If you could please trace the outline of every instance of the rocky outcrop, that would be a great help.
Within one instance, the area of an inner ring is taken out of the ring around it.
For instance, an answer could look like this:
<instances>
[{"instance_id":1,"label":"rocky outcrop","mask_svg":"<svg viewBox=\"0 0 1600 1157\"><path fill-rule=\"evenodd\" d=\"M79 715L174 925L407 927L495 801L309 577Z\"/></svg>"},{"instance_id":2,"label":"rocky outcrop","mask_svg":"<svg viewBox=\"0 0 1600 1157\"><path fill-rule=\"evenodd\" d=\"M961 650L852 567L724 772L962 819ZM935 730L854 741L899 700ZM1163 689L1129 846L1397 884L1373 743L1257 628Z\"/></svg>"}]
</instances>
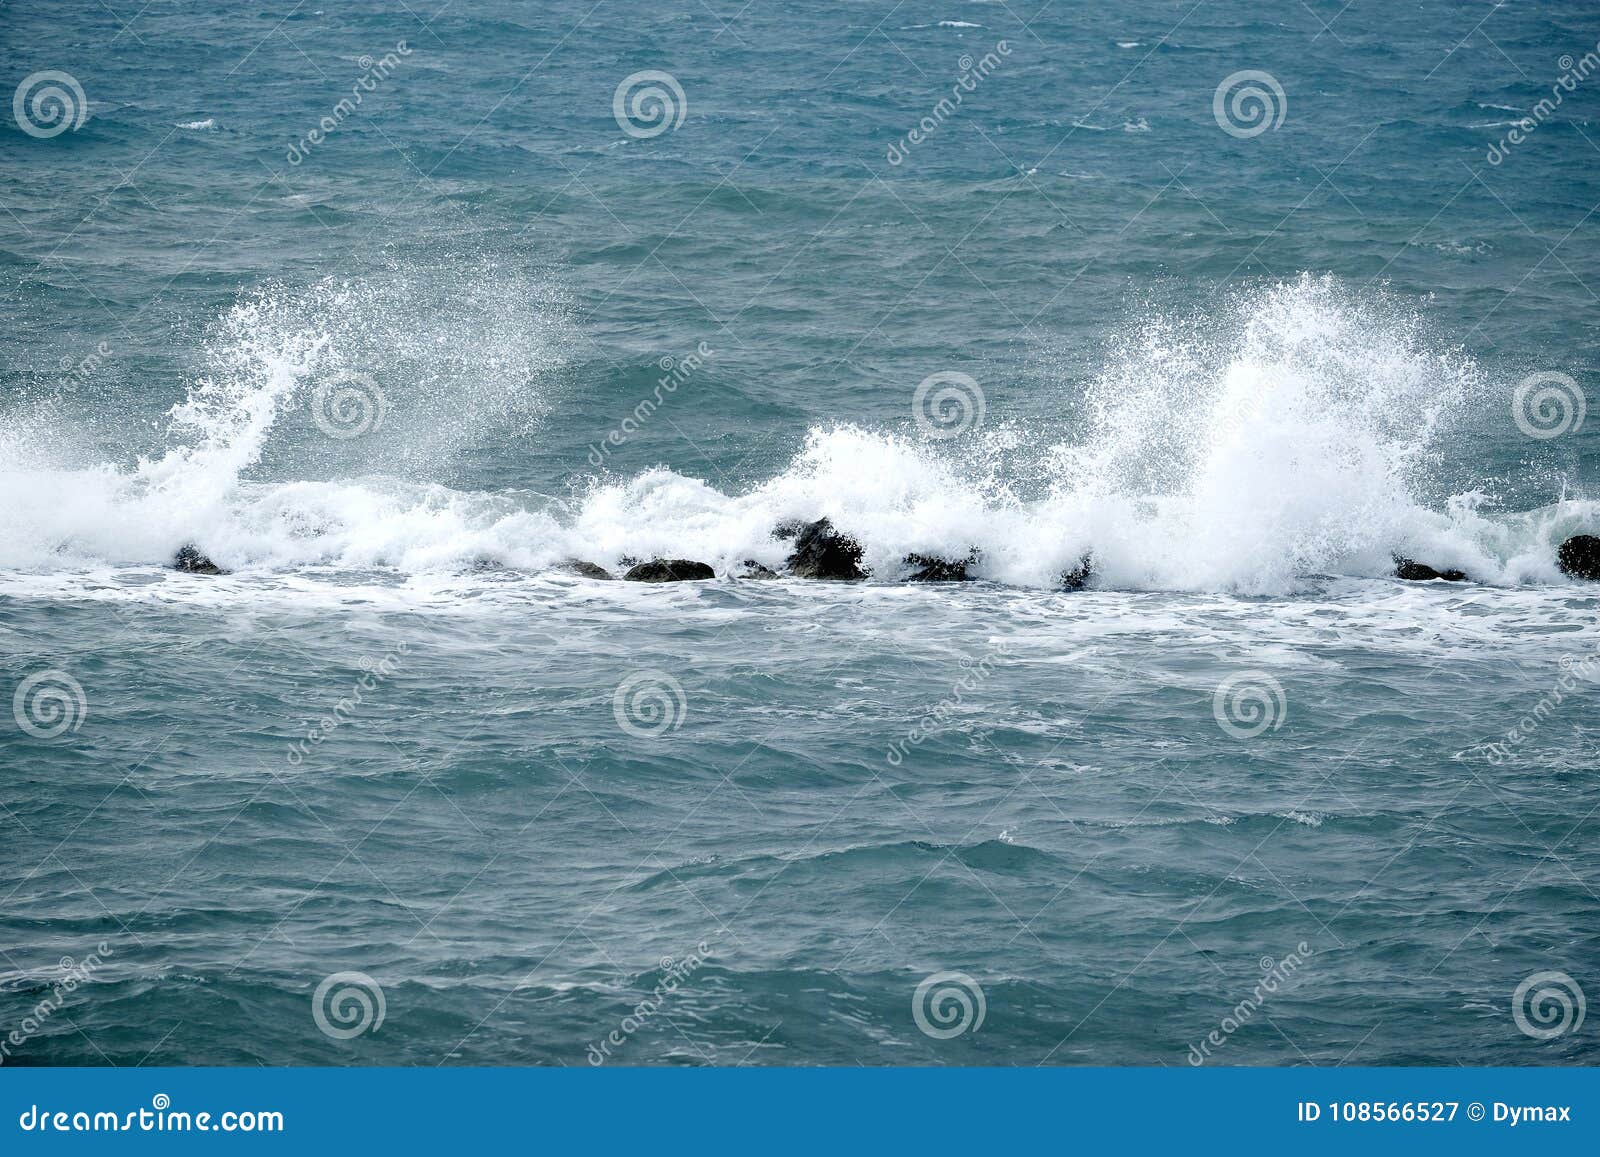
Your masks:
<instances>
[{"instance_id":1,"label":"rocky outcrop","mask_svg":"<svg viewBox=\"0 0 1600 1157\"><path fill-rule=\"evenodd\" d=\"M796 547L787 562L788 569L795 577L846 581L866 579L867 575L860 564L863 553L862 546L852 538L835 530L828 518L795 527L791 524L781 524L773 533L779 538L793 538Z\"/></svg>"},{"instance_id":2,"label":"rocky outcrop","mask_svg":"<svg viewBox=\"0 0 1600 1157\"><path fill-rule=\"evenodd\" d=\"M1577 535L1563 542L1558 551L1557 560L1562 572L1572 577L1589 580L1600 580L1600 538L1592 535Z\"/></svg>"},{"instance_id":3,"label":"rocky outcrop","mask_svg":"<svg viewBox=\"0 0 1600 1157\"><path fill-rule=\"evenodd\" d=\"M778 573L753 559L746 559L743 563L743 569L737 577L744 579L766 580L777 579L781 577Z\"/></svg>"},{"instance_id":4,"label":"rocky outcrop","mask_svg":"<svg viewBox=\"0 0 1600 1157\"><path fill-rule=\"evenodd\" d=\"M201 553L193 543L181 545L175 555L172 563L173 569L186 573L205 575L225 575L229 572L215 564L210 558Z\"/></svg>"},{"instance_id":5,"label":"rocky outcrop","mask_svg":"<svg viewBox=\"0 0 1600 1157\"><path fill-rule=\"evenodd\" d=\"M595 580L615 581L615 576L604 568L592 562L576 559L567 559L561 565L561 569L569 573Z\"/></svg>"},{"instance_id":6,"label":"rocky outcrop","mask_svg":"<svg viewBox=\"0 0 1600 1157\"><path fill-rule=\"evenodd\" d=\"M630 568L623 576L625 581L657 583L704 580L715 578L713 567L700 562L681 559L656 559L651 561L640 563Z\"/></svg>"},{"instance_id":7,"label":"rocky outcrop","mask_svg":"<svg viewBox=\"0 0 1600 1157\"><path fill-rule=\"evenodd\" d=\"M937 557L913 553L907 556L902 564L911 570L906 579L911 582L960 582L971 581L969 567L977 562L977 552L973 551L966 560L952 561Z\"/></svg>"},{"instance_id":8,"label":"rocky outcrop","mask_svg":"<svg viewBox=\"0 0 1600 1157\"><path fill-rule=\"evenodd\" d=\"M1406 558L1396 557L1395 576L1406 581L1422 581L1439 580L1451 582L1466 581L1468 576L1460 570L1438 570L1428 565Z\"/></svg>"},{"instance_id":9,"label":"rocky outcrop","mask_svg":"<svg viewBox=\"0 0 1600 1157\"><path fill-rule=\"evenodd\" d=\"M1090 555L1085 554L1075 568L1063 572L1059 582L1059 589L1066 591L1079 591L1085 589L1092 575L1092 568Z\"/></svg>"}]
</instances>

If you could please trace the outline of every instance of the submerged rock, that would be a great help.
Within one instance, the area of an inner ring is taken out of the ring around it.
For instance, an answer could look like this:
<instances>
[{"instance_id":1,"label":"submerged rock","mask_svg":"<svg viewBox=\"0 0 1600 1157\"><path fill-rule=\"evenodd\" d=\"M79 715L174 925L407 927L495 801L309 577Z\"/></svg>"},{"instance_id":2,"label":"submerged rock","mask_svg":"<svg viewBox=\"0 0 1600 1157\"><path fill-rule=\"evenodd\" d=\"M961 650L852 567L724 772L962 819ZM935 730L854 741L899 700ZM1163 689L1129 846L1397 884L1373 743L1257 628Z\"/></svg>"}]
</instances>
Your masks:
<instances>
[{"instance_id":1,"label":"submerged rock","mask_svg":"<svg viewBox=\"0 0 1600 1157\"><path fill-rule=\"evenodd\" d=\"M957 582L972 581L967 568L977 562L977 552L973 551L966 560L955 561L914 553L905 558L904 565L912 570L906 580L912 582Z\"/></svg>"},{"instance_id":2,"label":"submerged rock","mask_svg":"<svg viewBox=\"0 0 1600 1157\"><path fill-rule=\"evenodd\" d=\"M1091 558L1087 554L1082 557L1077 567L1062 573L1059 584L1061 590L1070 591L1079 591L1085 589L1092 574Z\"/></svg>"},{"instance_id":3,"label":"submerged rock","mask_svg":"<svg viewBox=\"0 0 1600 1157\"><path fill-rule=\"evenodd\" d=\"M193 543L181 545L175 555L172 563L173 569L187 573L206 575L223 575L229 572L215 564L210 558L201 553Z\"/></svg>"},{"instance_id":4,"label":"submerged rock","mask_svg":"<svg viewBox=\"0 0 1600 1157\"><path fill-rule=\"evenodd\" d=\"M625 581L657 583L713 579L715 575L712 567L700 562L681 559L656 559L632 566L623 576Z\"/></svg>"},{"instance_id":5,"label":"submerged rock","mask_svg":"<svg viewBox=\"0 0 1600 1157\"><path fill-rule=\"evenodd\" d=\"M591 579L615 581L615 576L604 568L592 562L576 559L568 559L560 564L561 568L567 572Z\"/></svg>"},{"instance_id":6,"label":"submerged rock","mask_svg":"<svg viewBox=\"0 0 1600 1157\"><path fill-rule=\"evenodd\" d=\"M868 577L859 564L863 554L862 547L854 539L835 530L827 517L798 527L790 535L791 524L782 524L773 532L778 538L793 537L796 548L787 561L788 570L797 577L836 580L859 580Z\"/></svg>"},{"instance_id":7,"label":"submerged rock","mask_svg":"<svg viewBox=\"0 0 1600 1157\"><path fill-rule=\"evenodd\" d=\"M1395 577L1409 581L1422 581L1439 580L1451 582L1466 581L1468 576L1460 570L1450 570L1440 571L1428 565L1409 559L1396 557Z\"/></svg>"},{"instance_id":8,"label":"submerged rock","mask_svg":"<svg viewBox=\"0 0 1600 1157\"><path fill-rule=\"evenodd\" d=\"M1558 551L1557 561L1562 572L1576 578L1591 580L1600 580L1600 538L1592 535L1577 535L1563 542Z\"/></svg>"},{"instance_id":9,"label":"submerged rock","mask_svg":"<svg viewBox=\"0 0 1600 1157\"><path fill-rule=\"evenodd\" d=\"M745 569L736 577L743 579L769 580L781 578L778 573L753 559L746 559L742 564Z\"/></svg>"}]
</instances>

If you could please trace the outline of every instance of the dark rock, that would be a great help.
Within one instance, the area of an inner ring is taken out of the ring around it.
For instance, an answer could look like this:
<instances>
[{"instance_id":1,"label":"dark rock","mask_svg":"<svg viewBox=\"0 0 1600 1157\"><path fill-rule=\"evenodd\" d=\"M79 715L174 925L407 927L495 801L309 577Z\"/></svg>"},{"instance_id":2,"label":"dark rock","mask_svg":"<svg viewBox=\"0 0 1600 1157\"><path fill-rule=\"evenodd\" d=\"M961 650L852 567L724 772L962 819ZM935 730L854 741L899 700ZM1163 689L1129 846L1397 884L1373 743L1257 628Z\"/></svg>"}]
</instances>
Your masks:
<instances>
[{"instance_id":1,"label":"dark rock","mask_svg":"<svg viewBox=\"0 0 1600 1157\"><path fill-rule=\"evenodd\" d=\"M1464 572L1457 570L1440 571L1428 565L1396 556L1396 577L1409 581L1422 581L1439 580L1451 582L1466 581L1467 576Z\"/></svg>"},{"instance_id":2,"label":"dark rock","mask_svg":"<svg viewBox=\"0 0 1600 1157\"><path fill-rule=\"evenodd\" d=\"M913 569L906 579L911 582L957 582L972 581L967 568L978 560L975 550L966 560L955 561L914 553L905 558L904 565Z\"/></svg>"},{"instance_id":3,"label":"dark rock","mask_svg":"<svg viewBox=\"0 0 1600 1157\"><path fill-rule=\"evenodd\" d=\"M1084 555L1076 568L1064 572L1060 579L1060 589L1067 591L1079 591L1085 589L1092 574L1092 567L1090 555Z\"/></svg>"},{"instance_id":4,"label":"dark rock","mask_svg":"<svg viewBox=\"0 0 1600 1157\"><path fill-rule=\"evenodd\" d=\"M193 543L181 545L174 557L173 568L181 572L204 575L223 575L229 573L200 552Z\"/></svg>"},{"instance_id":5,"label":"dark rock","mask_svg":"<svg viewBox=\"0 0 1600 1157\"><path fill-rule=\"evenodd\" d=\"M787 562L788 570L797 577L836 580L859 580L868 577L859 564L863 554L862 547L854 539L835 531L829 519L824 518L803 526L794 534L795 548ZM787 528L781 525L774 533L779 534Z\"/></svg>"},{"instance_id":6,"label":"dark rock","mask_svg":"<svg viewBox=\"0 0 1600 1157\"><path fill-rule=\"evenodd\" d=\"M802 519L789 519L777 524L772 531L772 536L780 541L794 539L810 524Z\"/></svg>"},{"instance_id":7,"label":"dark rock","mask_svg":"<svg viewBox=\"0 0 1600 1157\"><path fill-rule=\"evenodd\" d=\"M1577 535L1565 541L1559 549L1557 558L1559 567L1564 573L1577 578L1600 581L1600 538L1592 535Z\"/></svg>"},{"instance_id":8,"label":"dark rock","mask_svg":"<svg viewBox=\"0 0 1600 1157\"><path fill-rule=\"evenodd\" d=\"M747 559L743 561L744 570L737 576L742 579L756 579L761 580L776 579L780 577L778 573L752 559Z\"/></svg>"},{"instance_id":9,"label":"dark rock","mask_svg":"<svg viewBox=\"0 0 1600 1157\"><path fill-rule=\"evenodd\" d=\"M714 571L709 565L695 561L679 559L658 559L641 563L630 568L623 577L626 581L657 583L711 579L715 577Z\"/></svg>"},{"instance_id":10,"label":"dark rock","mask_svg":"<svg viewBox=\"0 0 1600 1157\"><path fill-rule=\"evenodd\" d=\"M604 568L592 562L575 559L567 559L561 565L561 569L579 576L597 580L615 580L615 576Z\"/></svg>"}]
</instances>

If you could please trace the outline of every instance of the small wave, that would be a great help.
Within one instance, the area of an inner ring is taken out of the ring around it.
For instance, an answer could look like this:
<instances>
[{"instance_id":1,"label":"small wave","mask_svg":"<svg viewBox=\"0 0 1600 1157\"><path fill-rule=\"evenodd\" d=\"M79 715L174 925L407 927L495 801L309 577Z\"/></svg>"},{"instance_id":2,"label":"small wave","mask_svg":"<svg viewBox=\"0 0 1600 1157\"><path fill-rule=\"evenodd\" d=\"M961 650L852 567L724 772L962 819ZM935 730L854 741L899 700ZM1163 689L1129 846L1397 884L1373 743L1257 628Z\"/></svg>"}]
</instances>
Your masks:
<instances>
[{"instance_id":1,"label":"small wave","mask_svg":"<svg viewBox=\"0 0 1600 1157\"><path fill-rule=\"evenodd\" d=\"M176 123L176 127L186 130L197 131L211 131L217 129L215 118L205 118L207 119Z\"/></svg>"}]
</instances>

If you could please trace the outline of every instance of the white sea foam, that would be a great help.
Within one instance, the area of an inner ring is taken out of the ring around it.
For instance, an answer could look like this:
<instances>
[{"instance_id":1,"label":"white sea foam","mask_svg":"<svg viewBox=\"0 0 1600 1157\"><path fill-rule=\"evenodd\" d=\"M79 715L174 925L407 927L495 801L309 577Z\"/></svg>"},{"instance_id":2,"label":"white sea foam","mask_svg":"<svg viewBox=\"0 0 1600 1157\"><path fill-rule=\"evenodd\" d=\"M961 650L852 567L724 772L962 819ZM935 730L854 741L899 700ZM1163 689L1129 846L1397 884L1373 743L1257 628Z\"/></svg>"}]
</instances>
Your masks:
<instances>
[{"instance_id":1,"label":"white sea foam","mask_svg":"<svg viewBox=\"0 0 1600 1157\"><path fill-rule=\"evenodd\" d=\"M848 424L813 429L796 458L767 482L737 494L663 467L628 478L594 478L576 498L453 490L430 481L430 470L487 428L534 420L550 402L549 373L560 363L565 321L559 295L535 284L465 304L479 278L420 293L402 278L263 293L244 300L220 322L209 348L210 370L172 412L172 447L127 465L73 461L46 421L11 415L0 439L0 567L52 571L166 562L180 543L194 541L225 566L252 573L305 567L390 568L409 574L461 571L483 561L537 570L577 556L614 568L626 558L689 557L729 571L749 557L779 567L790 548L770 535L778 521L825 516L863 543L873 573L892 579L909 552L964 558L976 551L979 576L1016 586L1049 587L1088 554L1101 584L1113 588L1273 594L1298 589L1310 575L1386 576L1398 551L1499 584L1557 582L1555 544L1600 522L1600 504L1576 499L1522 513L1496 512L1486 495L1440 492L1434 477L1459 420L1489 396L1472 361L1431 341L1421 322L1384 297L1358 298L1329 279L1304 279L1239 294L1202 314L1152 317L1110 344L1088 396L1089 426L1072 440L1043 445L1004 424L947 444ZM305 413L320 382L366 369L396 398L383 427L348 443L310 433ZM1024 492L1000 459L1021 460L1046 483ZM466 360L448 374L439 358Z\"/></svg>"}]
</instances>

